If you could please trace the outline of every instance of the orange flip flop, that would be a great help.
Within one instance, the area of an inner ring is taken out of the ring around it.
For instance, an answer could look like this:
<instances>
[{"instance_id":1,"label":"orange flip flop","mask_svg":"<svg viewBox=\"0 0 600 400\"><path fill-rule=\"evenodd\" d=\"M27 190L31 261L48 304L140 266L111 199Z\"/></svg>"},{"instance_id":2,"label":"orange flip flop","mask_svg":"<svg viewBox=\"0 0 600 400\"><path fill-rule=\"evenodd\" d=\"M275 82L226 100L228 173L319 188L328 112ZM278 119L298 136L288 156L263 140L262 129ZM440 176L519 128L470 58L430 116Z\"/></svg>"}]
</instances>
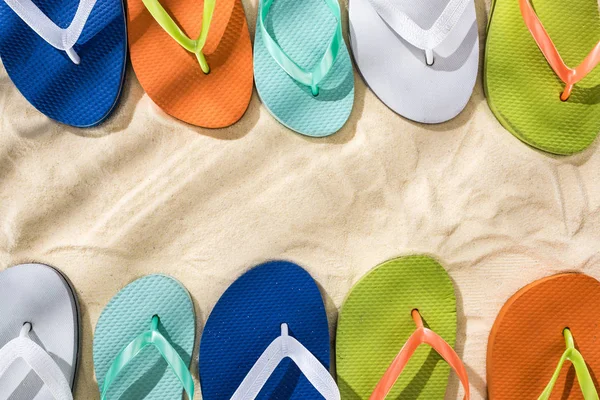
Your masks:
<instances>
[{"instance_id":1,"label":"orange flip flop","mask_svg":"<svg viewBox=\"0 0 600 400\"><path fill-rule=\"evenodd\" d=\"M600 282L584 274L570 273L549 277L535 282L523 288L510 298L501 310L493 326L488 343L487 364L488 396L490 400L538 399L570 399L598 400L596 377L600 374L600 326Z\"/></svg>"},{"instance_id":2,"label":"orange flip flop","mask_svg":"<svg viewBox=\"0 0 600 400\"><path fill-rule=\"evenodd\" d=\"M252 48L246 18L241 0L128 0L128 34L132 64L139 81L152 100L167 113L185 122L205 128L220 128L232 125L242 117L248 107L252 93L253 79Z\"/></svg>"}]
</instances>

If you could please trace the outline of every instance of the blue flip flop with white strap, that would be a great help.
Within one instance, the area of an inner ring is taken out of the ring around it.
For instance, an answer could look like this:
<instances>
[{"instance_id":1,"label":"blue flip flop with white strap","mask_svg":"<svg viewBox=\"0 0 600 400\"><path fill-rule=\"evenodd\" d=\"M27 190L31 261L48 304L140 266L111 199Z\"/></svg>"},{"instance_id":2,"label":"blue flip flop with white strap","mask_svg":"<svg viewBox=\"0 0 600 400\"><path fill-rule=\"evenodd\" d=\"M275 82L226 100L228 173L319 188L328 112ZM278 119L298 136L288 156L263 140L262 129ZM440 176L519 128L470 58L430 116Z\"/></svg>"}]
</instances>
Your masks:
<instances>
[{"instance_id":1,"label":"blue flip flop with white strap","mask_svg":"<svg viewBox=\"0 0 600 400\"><path fill-rule=\"evenodd\" d=\"M208 319L201 339L199 369L203 400L289 399L306 400L314 399L339 400L340 396L338 388L329 372L330 352L330 342L327 318L322 298L316 283L306 271L293 263L281 261L272 261L253 268L232 284L218 301Z\"/></svg>"},{"instance_id":2,"label":"blue flip flop with white strap","mask_svg":"<svg viewBox=\"0 0 600 400\"><path fill-rule=\"evenodd\" d=\"M99 124L111 113L118 101L124 79L127 53L127 39L124 9L122 0L0 0L0 58L11 79L26 99L37 109L50 118L62 123L77 127L87 127Z\"/></svg>"}]
</instances>

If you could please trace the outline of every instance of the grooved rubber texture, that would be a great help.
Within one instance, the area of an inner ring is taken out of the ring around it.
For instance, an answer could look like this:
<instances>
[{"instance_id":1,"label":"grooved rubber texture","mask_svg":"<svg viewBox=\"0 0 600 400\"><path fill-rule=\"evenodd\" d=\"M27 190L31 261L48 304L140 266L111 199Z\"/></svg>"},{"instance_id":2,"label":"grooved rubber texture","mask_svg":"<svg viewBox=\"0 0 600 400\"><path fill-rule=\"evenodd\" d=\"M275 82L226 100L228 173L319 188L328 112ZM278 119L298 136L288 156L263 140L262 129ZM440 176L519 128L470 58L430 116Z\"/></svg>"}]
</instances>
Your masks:
<instances>
[{"instance_id":1,"label":"grooved rubber texture","mask_svg":"<svg viewBox=\"0 0 600 400\"><path fill-rule=\"evenodd\" d=\"M151 318L157 314L160 319L159 330L177 351L186 365L190 364L195 338L195 314L192 302L186 289L175 279L161 275L151 275L139 279L128 285L112 298L101 314L96 327L93 344L93 356L96 376L101 393L106 374L119 352L142 333L151 329ZM109 389L107 398L158 400L182 400L183 389L179 381L155 347L149 346L142 350L136 358L128 364L113 382Z\"/></svg>"},{"instance_id":2,"label":"grooved rubber texture","mask_svg":"<svg viewBox=\"0 0 600 400\"><path fill-rule=\"evenodd\" d=\"M329 73L320 84L320 92L318 96L313 96L310 87L300 84L289 76L272 57L263 43L257 20L254 49L254 71L257 89L261 100L270 112L280 123L297 132L308 136L321 137L330 135L340 130L350 116L354 100L354 81L352 64L346 47L344 43L337 59ZM310 71L320 62L330 43L334 33L336 20L324 0L275 0L265 21L267 30L283 50L299 65Z\"/></svg>"},{"instance_id":3,"label":"grooved rubber texture","mask_svg":"<svg viewBox=\"0 0 600 400\"><path fill-rule=\"evenodd\" d=\"M566 347L563 335L564 328L569 327L574 337L576 347L582 354L594 379L600 375L600 348L598 344L600 311L600 282L584 274L561 274L537 281L525 287L512 296L502 308L493 326L488 343L487 358L487 372L489 400L537 399L549 382ZM551 397L555 400L568 400L583 399L572 365L567 361L564 365Z\"/></svg>"},{"instance_id":4,"label":"grooved rubber texture","mask_svg":"<svg viewBox=\"0 0 600 400\"><path fill-rule=\"evenodd\" d=\"M96 3L74 49L82 59L79 65L74 64L64 51L57 50L45 41L14 13L4 1L0 1L0 57L8 74L23 96L37 109L48 117L65 124L80 127L86 127L99 124L109 115L118 102L124 78L127 50L127 42L124 11L122 0L103 0ZM79 0L32 0L56 25L64 29L70 25L79 4Z\"/></svg>"},{"instance_id":5,"label":"grooved rubber texture","mask_svg":"<svg viewBox=\"0 0 600 400\"><path fill-rule=\"evenodd\" d=\"M576 85L568 101L562 103L560 96L566 86L555 74L542 54L525 24L517 0L495 0L487 37L485 64L485 86L490 107L502 125L522 141L536 148L556 154L567 155L582 151L592 143L600 131L600 68L596 68L586 78ZM600 18L597 0L533 0L532 3L538 15L567 65L573 67L580 64L600 39Z\"/></svg>"},{"instance_id":6,"label":"grooved rubber texture","mask_svg":"<svg viewBox=\"0 0 600 400\"><path fill-rule=\"evenodd\" d=\"M0 272L0 349L9 342L18 337L25 322L30 322L33 327L29 337L44 349L56 363L72 388L76 378L79 356L79 312L75 291L61 273L49 266L41 264L21 264ZM0 379L0 400L55 400L50 391L25 362L14 362Z\"/></svg>"},{"instance_id":7,"label":"grooved rubber texture","mask_svg":"<svg viewBox=\"0 0 600 400\"><path fill-rule=\"evenodd\" d=\"M456 299L452 281L442 266L428 256L408 256L387 261L371 271L356 284L342 306L339 316L336 345L337 375L342 399L368 399L387 369L416 328L411 316L412 310L418 309L426 325L454 347L457 326ZM450 368L430 346L422 345L414 354L387 398L392 399L405 399L442 400L446 392Z\"/></svg>"},{"instance_id":8,"label":"grooved rubber texture","mask_svg":"<svg viewBox=\"0 0 600 400\"><path fill-rule=\"evenodd\" d=\"M199 371L203 400L222 400L230 398L258 359L271 342L281 335L281 323L288 323L290 334L303 344L325 367L329 368L330 346L328 324L322 298L316 283L306 271L291 262L273 261L255 267L236 280L225 292L215 306L206 323L200 344ZM263 400L306 400L323 398L288 357L280 363L257 397Z\"/></svg>"},{"instance_id":9,"label":"grooved rubber texture","mask_svg":"<svg viewBox=\"0 0 600 400\"><path fill-rule=\"evenodd\" d=\"M132 64L137 77L145 91L158 106L173 117L193 125L208 128L220 128L232 125L244 115L251 99L253 84L252 49L246 18L241 0L217 1L204 51L211 71L208 75L203 73L194 54L188 52L164 31L147 10L141 0L128 1L128 31ZM204 0L161 0L161 4L190 38L198 39L202 27Z\"/></svg>"}]
</instances>

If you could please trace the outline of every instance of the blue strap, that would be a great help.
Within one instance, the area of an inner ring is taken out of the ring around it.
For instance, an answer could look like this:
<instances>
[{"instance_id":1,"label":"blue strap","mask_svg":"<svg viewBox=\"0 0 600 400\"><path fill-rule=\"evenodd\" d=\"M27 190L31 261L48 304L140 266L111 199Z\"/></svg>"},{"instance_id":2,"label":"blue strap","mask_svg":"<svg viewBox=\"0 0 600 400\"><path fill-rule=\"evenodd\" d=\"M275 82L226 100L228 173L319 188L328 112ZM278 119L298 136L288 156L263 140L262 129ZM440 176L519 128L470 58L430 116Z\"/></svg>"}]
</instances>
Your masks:
<instances>
[{"instance_id":1,"label":"blue strap","mask_svg":"<svg viewBox=\"0 0 600 400\"><path fill-rule=\"evenodd\" d=\"M337 0L324 0L334 15L337 21L335 32L329 46L318 65L311 71L307 71L292 60L270 35L265 27L265 21L274 0L261 0L259 15L259 25L262 38L269 53L282 69L291 77L295 80L307 86L311 86L311 91L314 96L319 95L319 85L332 68L341 48L343 42L340 7Z\"/></svg>"},{"instance_id":2,"label":"blue strap","mask_svg":"<svg viewBox=\"0 0 600 400\"><path fill-rule=\"evenodd\" d=\"M168 341L158 330L159 316L152 316L152 323L151 330L144 332L135 339L118 354L113 363L106 374L102 390L101 400L105 400L110 386L125 366L139 354L141 350L150 345L156 347L161 355L166 361L181 383L187 395L189 400L193 400L194 390L194 382L188 368L177 352Z\"/></svg>"}]
</instances>

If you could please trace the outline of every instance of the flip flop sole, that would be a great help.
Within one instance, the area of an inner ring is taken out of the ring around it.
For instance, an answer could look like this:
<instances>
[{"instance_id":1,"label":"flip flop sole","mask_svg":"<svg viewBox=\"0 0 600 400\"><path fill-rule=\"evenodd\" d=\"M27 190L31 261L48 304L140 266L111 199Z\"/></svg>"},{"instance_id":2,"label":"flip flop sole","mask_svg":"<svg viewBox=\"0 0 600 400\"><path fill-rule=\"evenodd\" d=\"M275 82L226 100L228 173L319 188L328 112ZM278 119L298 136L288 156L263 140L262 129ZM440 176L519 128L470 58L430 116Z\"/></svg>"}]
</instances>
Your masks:
<instances>
[{"instance_id":1,"label":"flip flop sole","mask_svg":"<svg viewBox=\"0 0 600 400\"><path fill-rule=\"evenodd\" d=\"M88 19L80 37L74 49L81 58L80 64L76 65L70 60L65 52L55 49L30 28L4 1L0 2L0 57L9 76L24 97L37 109L50 118L62 123L78 127L87 127L97 125L108 117L118 102L124 80L127 55L127 42L124 7L121 0L98 1ZM35 3L52 21L62 28L69 27L79 4L79 0L64 0L58 1L40 0Z\"/></svg>"},{"instance_id":2,"label":"flip flop sole","mask_svg":"<svg viewBox=\"0 0 600 400\"><path fill-rule=\"evenodd\" d=\"M409 256L391 260L380 265L371 271L356 284L345 301L340 311L337 330L336 351L338 384L343 399L368 399L387 369L416 328L411 316L413 310L418 309L426 325L441 336L449 345L454 346L457 326L456 299L452 281L442 266L428 256ZM387 398L400 399L405 398L426 400L443 399L447 388L450 368L434 350L422 345L414 354Z\"/></svg>"},{"instance_id":3,"label":"flip flop sole","mask_svg":"<svg viewBox=\"0 0 600 400\"><path fill-rule=\"evenodd\" d=\"M184 122L206 128L222 128L232 125L242 117L247 109L252 95L253 78L252 47L242 1L234 0L231 8L227 2L222 4L217 1L205 48L205 55L211 70L208 74L203 74L195 55L184 49L168 35L153 18L145 7L142 1L128 1L128 31L132 64L138 80L153 102L168 114ZM199 37L202 26L204 0L160 0L163 6L189 37L195 39Z\"/></svg>"},{"instance_id":4,"label":"flip flop sole","mask_svg":"<svg viewBox=\"0 0 600 400\"><path fill-rule=\"evenodd\" d=\"M79 340L80 336L78 304L74 289L62 274L50 266L39 264L22 264L0 272L0 316L0 348L18 336L24 323L29 322L32 326L32 339L48 352L64 374L72 388L74 384L78 366ZM19 400L52 400L53 396L48 389L36 375L31 373L30 368L24 363L15 362L0 382L0 398Z\"/></svg>"},{"instance_id":5,"label":"flip flop sole","mask_svg":"<svg viewBox=\"0 0 600 400\"><path fill-rule=\"evenodd\" d=\"M254 49L254 71L257 90L263 104L278 121L290 129L307 136L322 137L333 134L342 128L350 116L354 101L354 75L348 51L344 43L331 70L321 83L319 95L313 97L310 87L298 83L281 68L267 50L257 24ZM266 29L284 51L299 65L310 71L320 61L330 44L336 24L335 18L326 4L320 0L279 0L274 2L266 19Z\"/></svg>"},{"instance_id":6,"label":"flip flop sole","mask_svg":"<svg viewBox=\"0 0 600 400\"><path fill-rule=\"evenodd\" d=\"M325 367L329 368L330 347L328 323L323 301L316 283L306 271L291 262L273 261L255 267L236 280L225 292L215 306L208 319L202 335L200 347L199 372L203 398L207 400L221 400L230 398L268 345L281 334L281 324L287 323L292 336L302 343ZM291 359L284 359L275 370L257 397L263 400L298 400L323 399Z\"/></svg>"},{"instance_id":7,"label":"flip flop sole","mask_svg":"<svg viewBox=\"0 0 600 400\"><path fill-rule=\"evenodd\" d=\"M152 317L157 314L160 319L160 331L176 350L186 365L190 364L195 338L195 316L193 303L186 289L174 279L163 275L151 275L139 279L128 285L117 294L104 309L96 326L93 344L94 367L100 391L102 390L106 373L121 350L142 333L150 329ZM183 389L175 374L171 372L166 362L155 348L150 346L145 348L127 365L110 386L108 398L156 400L178 400L182 398Z\"/></svg>"},{"instance_id":8,"label":"flip flop sole","mask_svg":"<svg viewBox=\"0 0 600 400\"><path fill-rule=\"evenodd\" d=\"M562 102L560 96L566 86L555 74L542 54L525 24L517 1L507 0L495 0L489 25L486 47L484 82L489 105L501 124L519 139L536 148L560 155L569 155L582 151L594 141L600 131L600 68L596 68L592 73L574 87L572 94L568 101ZM566 2L559 0L534 0L535 10L567 65L574 67L580 64L600 39L600 18L597 0L575 0Z\"/></svg>"},{"instance_id":9,"label":"flip flop sole","mask_svg":"<svg viewBox=\"0 0 600 400\"><path fill-rule=\"evenodd\" d=\"M487 370L488 392L490 400L535 399L540 396L554 373L559 360L565 350L564 329L569 328L573 335L577 349L582 353L593 376L598 376L600 369L600 348L597 342L600 332L598 324L600 309L600 282L584 274L571 273L553 276L535 282L525 287L512 296L502 308L495 322L489 337L487 355ZM583 399L570 363L566 363L553 391L553 399Z\"/></svg>"}]
</instances>

